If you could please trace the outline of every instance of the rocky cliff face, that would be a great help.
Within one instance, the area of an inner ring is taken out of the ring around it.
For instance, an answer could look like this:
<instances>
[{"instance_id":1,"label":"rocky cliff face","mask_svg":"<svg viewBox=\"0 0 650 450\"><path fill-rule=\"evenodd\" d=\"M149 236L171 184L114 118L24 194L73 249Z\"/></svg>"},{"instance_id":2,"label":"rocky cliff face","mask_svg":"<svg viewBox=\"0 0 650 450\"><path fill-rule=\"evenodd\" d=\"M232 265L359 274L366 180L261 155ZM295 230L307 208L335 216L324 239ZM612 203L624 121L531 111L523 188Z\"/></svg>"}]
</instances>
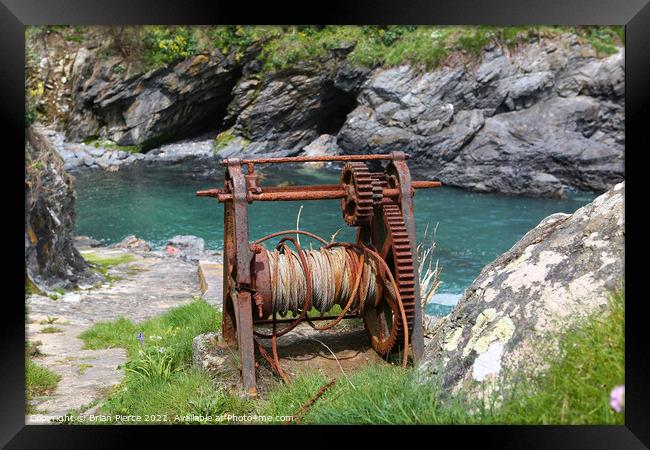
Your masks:
<instances>
[{"instance_id":1,"label":"rocky cliff face","mask_svg":"<svg viewBox=\"0 0 650 450\"><path fill-rule=\"evenodd\" d=\"M38 288L46 291L56 287L68 288L75 287L82 283L90 283L99 279L96 274L88 270L88 265L75 248L73 236L75 215L74 204L75 198L70 178L63 169L63 162L41 130L31 126L26 132L25 213L25 253L26 275Z\"/></svg>"},{"instance_id":2,"label":"rocky cliff face","mask_svg":"<svg viewBox=\"0 0 650 450\"><path fill-rule=\"evenodd\" d=\"M252 49L240 60L218 54L199 55L178 64L124 80L114 76L110 62L99 61L85 48L78 51L73 70L73 106L67 126L67 139L78 141L96 136L109 139L121 145L144 144L145 148L208 126L222 134L210 156L207 150L196 161L261 154L279 156L298 154L322 135L335 136L332 152L355 153L379 153L402 150L412 155L412 166L425 177L442 180L446 184L483 192L551 196L561 196L567 187L582 190L604 191L624 178L624 51L605 58L597 57L593 48L569 34L561 38L534 40L513 50L491 44L472 62L453 62L428 72L409 66L370 69L351 65L344 57L352 48L343 46L321 61L303 61L277 73L264 72Z\"/></svg>"},{"instance_id":3,"label":"rocky cliff face","mask_svg":"<svg viewBox=\"0 0 650 450\"><path fill-rule=\"evenodd\" d=\"M555 214L548 217L526 235L507 252L485 268L465 293L451 314L437 324L431 340L427 345L421 370L427 375L442 376L443 391L463 389L468 392L482 383L497 379L501 376L543 369L544 356L557 350L558 339L581 317L598 312L607 302L608 293L623 287L624 271L624 183L621 183L572 215Z\"/></svg>"},{"instance_id":4,"label":"rocky cliff face","mask_svg":"<svg viewBox=\"0 0 650 450\"><path fill-rule=\"evenodd\" d=\"M174 65L131 77L124 80L114 72L120 61L117 57L107 62L99 60L94 52L81 48L77 53L73 68L72 92L73 106L66 127L67 140L76 141L92 138L105 138L123 146L139 145L149 148L207 127L217 128L221 126L226 107L231 99L231 92L239 75L239 66L231 59L216 51L210 54L201 54Z\"/></svg>"},{"instance_id":5,"label":"rocky cliff face","mask_svg":"<svg viewBox=\"0 0 650 450\"><path fill-rule=\"evenodd\" d=\"M561 195L564 186L587 190L603 191L624 178L624 72L622 52L604 59L595 59L584 46L569 41L533 43L510 55L497 47L488 49L475 67L449 67L427 73L418 73L408 66L376 71L364 85L358 98L360 104L348 117L338 136L338 145L347 153L405 151L413 155L413 164L431 178L438 178L446 184L480 191L551 196Z\"/></svg>"},{"instance_id":6,"label":"rocky cliff face","mask_svg":"<svg viewBox=\"0 0 650 450\"><path fill-rule=\"evenodd\" d=\"M290 69L269 75L252 72L242 79L233 92L234 99L229 108L229 114L235 121L231 131L233 135L243 139L236 139L219 151L220 157L256 154L268 154L284 156L298 153L322 135L338 133L348 114L356 105L356 97L359 86L367 74L369 69L356 68L344 61L342 53L334 53L332 59L322 63L302 63Z\"/></svg>"}]
</instances>

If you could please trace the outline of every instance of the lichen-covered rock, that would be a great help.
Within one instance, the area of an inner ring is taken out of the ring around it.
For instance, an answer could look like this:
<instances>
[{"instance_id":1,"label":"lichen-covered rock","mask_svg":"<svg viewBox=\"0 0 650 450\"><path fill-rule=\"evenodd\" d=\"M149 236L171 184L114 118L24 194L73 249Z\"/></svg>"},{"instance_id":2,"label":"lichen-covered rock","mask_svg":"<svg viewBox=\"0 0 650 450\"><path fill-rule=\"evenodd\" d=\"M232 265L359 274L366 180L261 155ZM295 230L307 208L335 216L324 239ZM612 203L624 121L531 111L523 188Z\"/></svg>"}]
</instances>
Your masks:
<instances>
[{"instance_id":1,"label":"lichen-covered rock","mask_svg":"<svg viewBox=\"0 0 650 450\"><path fill-rule=\"evenodd\" d=\"M223 347L219 345L219 333L209 332L195 337L192 342L192 364L194 368L211 372L219 372L226 364L230 362L231 352L226 351Z\"/></svg>"},{"instance_id":2,"label":"lichen-covered rock","mask_svg":"<svg viewBox=\"0 0 650 450\"><path fill-rule=\"evenodd\" d=\"M471 389L476 383L496 379L502 375L541 369L548 354L556 350L560 336L580 318L599 311L605 306L611 292L622 287L624 278L624 182L613 188L573 214L555 214L546 218L535 228L529 232L507 252L485 268L465 293L450 315L435 325L431 341L427 344L424 361L420 366L424 374L442 376L443 390Z\"/></svg>"},{"instance_id":3,"label":"lichen-covered rock","mask_svg":"<svg viewBox=\"0 0 650 450\"><path fill-rule=\"evenodd\" d=\"M39 126L32 126L26 130L25 169L25 253L26 275L39 289L46 291L56 287L69 288L99 280L99 276L88 269L88 265L74 246L75 196L72 186L72 180L63 167L63 162L51 143L45 136Z\"/></svg>"}]
</instances>

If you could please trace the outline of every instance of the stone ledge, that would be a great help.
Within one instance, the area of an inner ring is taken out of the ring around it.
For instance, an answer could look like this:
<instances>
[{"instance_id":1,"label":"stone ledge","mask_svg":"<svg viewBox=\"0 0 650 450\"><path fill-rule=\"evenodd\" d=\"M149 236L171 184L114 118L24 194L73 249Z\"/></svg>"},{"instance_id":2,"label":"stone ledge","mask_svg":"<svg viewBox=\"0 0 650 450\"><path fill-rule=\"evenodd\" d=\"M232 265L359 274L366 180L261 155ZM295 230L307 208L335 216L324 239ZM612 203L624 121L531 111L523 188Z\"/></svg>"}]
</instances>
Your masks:
<instances>
[{"instance_id":1,"label":"stone ledge","mask_svg":"<svg viewBox=\"0 0 650 450\"><path fill-rule=\"evenodd\" d=\"M215 306L221 309L222 305L222 294L223 272L223 264L217 262L203 260L198 262L198 272L200 288L204 299L210 304Z\"/></svg>"}]
</instances>

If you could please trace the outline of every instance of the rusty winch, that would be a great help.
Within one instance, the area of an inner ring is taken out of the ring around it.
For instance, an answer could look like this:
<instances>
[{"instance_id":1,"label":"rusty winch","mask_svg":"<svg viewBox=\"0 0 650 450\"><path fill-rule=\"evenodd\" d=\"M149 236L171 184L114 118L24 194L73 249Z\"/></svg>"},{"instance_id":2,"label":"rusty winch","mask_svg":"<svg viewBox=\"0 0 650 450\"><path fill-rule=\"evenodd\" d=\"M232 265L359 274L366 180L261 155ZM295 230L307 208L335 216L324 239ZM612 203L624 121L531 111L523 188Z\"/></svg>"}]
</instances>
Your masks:
<instances>
[{"instance_id":1,"label":"rusty winch","mask_svg":"<svg viewBox=\"0 0 650 450\"><path fill-rule=\"evenodd\" d=\"M401 151L389 154L251 159L227 159L221 163L226 167L224 188L199 191L197 195L217 198L224 206L223 316L222 335L227 344L237 345L244 388L251 393L256 393L255 350L259 352L284 379L277 354L276 339L305 321L318 330L330 329L342 319L362 318L374 349L383 356L402 351L402 361L405 366L409 353L416 363L423 354L422 309L420 305L413 202L414 189L440 187L438 181L412 181L406 161L409 156ZM301 230L283 230L249 243L248 205L256 201L298 201L340 199L343 217L347 225L358 228L355 243L329 242L314 234ZM291 186L260 186L254 165L308 162L342 162L343 168L339 184ZM293 236L298 234L307 236L323 244L318 250L304 250ZM259 343L256 337L272 339L272 357ZM267 250L261 243L272 238L281 238L275 250ZM370 171L367 161L387 162L381 171ZM273 331L264 333L259 331L262 325L267 330L270 324Z\"/></svg>"}]
</instances>

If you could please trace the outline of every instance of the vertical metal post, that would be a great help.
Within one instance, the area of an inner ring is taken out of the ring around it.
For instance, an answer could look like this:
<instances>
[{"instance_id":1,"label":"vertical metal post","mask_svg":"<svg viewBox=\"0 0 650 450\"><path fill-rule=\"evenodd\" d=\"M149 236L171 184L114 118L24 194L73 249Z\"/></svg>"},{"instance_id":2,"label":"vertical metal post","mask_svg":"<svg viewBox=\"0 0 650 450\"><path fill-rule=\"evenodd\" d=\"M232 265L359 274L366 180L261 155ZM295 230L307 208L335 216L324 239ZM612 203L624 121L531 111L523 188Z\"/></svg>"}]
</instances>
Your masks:
<instances>
[{"instance_id":1,"label":"vertical metal post","mask_svg":"<svg viewBox=\"0 0 650 450\"><path fill-rule=\"evenodd\" d=\"M231 234L233 238L236 273L235 298L234 307L236 319L236 332L241 365L242 379L244 387L250 394L256 395L255 358L253 336L251 285L251 276L250 269L252 255L249 248L247 204L247 188L245 178L238 159L230 159L227 169L227 179L231 182L233 197L231 214L233 229Z\"/></svg>"},{"instance_id":2,"label":"vertical metal post","mask_svg":"<svg viewBox=\"0 0 650 450\"><path fill-rule=\"evenodd\" d=\"M234 220L233 201L226 201L224 204L224 247L223 270L223 282L222 286L223 292L222 319L222 337L227 345L237 345L236 327L237 323L234 305L234 298L236 295L235 286L235 282L232 277L233 269L235 265ZM226 174L226 180L229 175Z\"/></svg>"}]
</instances>

